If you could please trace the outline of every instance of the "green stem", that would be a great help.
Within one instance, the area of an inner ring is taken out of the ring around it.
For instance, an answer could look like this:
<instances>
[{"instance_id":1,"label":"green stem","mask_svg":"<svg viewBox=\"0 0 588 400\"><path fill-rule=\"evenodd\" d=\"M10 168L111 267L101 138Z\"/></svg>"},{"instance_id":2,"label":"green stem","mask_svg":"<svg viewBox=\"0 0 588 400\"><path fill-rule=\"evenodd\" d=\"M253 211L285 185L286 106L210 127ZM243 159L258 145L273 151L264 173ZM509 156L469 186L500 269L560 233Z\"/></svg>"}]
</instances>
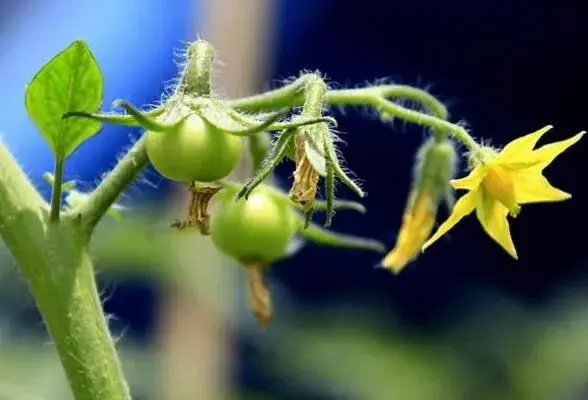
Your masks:
<instances>
[{"instance_id":1,"label":"green stem","mask_svg":"<svg viewBox=\"0 0 588 400\"><path fill-rule=\"evenodd\" d=\"M329 105L370 105L383 112L406 121L431 128L437 137L448 133L467 147L471 151L479 151L480 146L462 126L447 121L448 112L445 106L433 96L426 91L405 85L381 85L370 87L351 89L331 90L327 92L325 99ZM304 93L301 89L313 75L305 75L298 80L282 88L261 94L235 100L229 102L230 106L244 111L251 112L269 111L286 105L299 106L305 102ZM415 101L423 105L427 109L428 114L401 106L388 99L406 99Z\"/></svg>"},{"instance_id":2,"label":"green stem","mask_svg":"<svg viewBox=\"0 0 588 400\"><path fill-rule=\"evenodd\" d=\"M178 89L181 93L192 94L199 96L208 97L210 96L212 84L211 69L214 58L214 49L211 44L203 40L197 40L188 46L187 57L187 61L181 74Z\"/></svg>"},{"instance_id":3,"label":"green stem","mask_svg":"<svg viewBox=\"0 0 588 400\"><path fill-rule=\"evenodd\" d=\"M135 179L138 175L148 164L148 159L145 142L146 138L142 136L119 162L111 172L106 176L95 190L90 195L87 201L83 203L77 208L71 211L71 215L81 215L82 223L88 238L96 225L120 195Z\"/></svg>"},{"instance_id":4,"label":"green stem","mask_svg":"<svg viewBox=\"0 0 588 400\"><path fill-rule=\"evenodd\" d=\"M327 102L332 105L337 105L341 104L350 105L359 105L368 104L373 99L377 97L385 99L408 99L420 103L433 115L444 120L448 118L448 112L445 106L433 96L426 91L409 86L403 85L383 85L378 86L354 89L331 90L327 95Z\"/></svg>"},{"instance_id":5,"label":"green stem","mask_svg":"<svg viewBox=\"0 0 588 400\"><path fill-rule=\"evenodd\" d=\"M296 80L277 89L260 94L230 101L227 104L233 108L252 113L271 110L300 105L304 102L304 89L309 79L315 75L312 74L305 74Z\"/></svg>"},{"instance_id":6,"label":"green stem","mask_svg":"<svg viewBox=\"0 0 588 400\"><path fill-rule=\"evenodd\" d=\"M309 75L306 79L306 83L304 93L304 97L303 108L300 116L310 118L318 118L322 116L324 107L326 102L326 97L328 88L322 79L316 75Z\"/></svg>"},{"instance_id":7,"label":"green stem","mask_svg":"<svg viewBox=\"0 0 588 400\"><path fill-rule=\"evenodd\" d=\"M324 246L346 248L367 250L380 253L384 253L387 247L382 243L375 240L354 236L341 234L331 231L312 223L305 227L305 218L299 215L297 218L298 230L297 232L301 237L319 245Z\"/></svg>"},{"instance_id":8,"label":"green stem","mask_svg":"<svg viewBox=\"0 0 588 400\"><path fill-rule=\"evenodd\" d=\"M107 324L103 314L97 292L92 264L85 248L85 238L77 220L65 217L59 224L49 222L49 207L32 185L9 151L0 142L0 235L14 258L29 286L33 296L54 342L75 398L79 400L128 400L130 396Z\"/></svg>"},{"instance_id":9,"label":"green stem","mask_svg":"<svg viewBox=\"0 0 588 400\"><path fill-rule=\"evenodd\" d=\"M43 316L56 346L60 358L76 400L125 400L131 398L116 351L114 342L109 332L107 322L102 310L94 277L94 272L90 257L86 250L76 251L81 243L72 242L74 248L70 249L71 254L59 259L48 260L37 267L54 272L29 275L29 281L39 309ZM64 240L71 239L71 234L67 230L61 234L55 232L51 236L54 248L63 245Z\"/></svg>"},{"instance_id":10,"label":"green stem","mask_svg":"<svg viewBox=\"0 0 588 400\"><path fill-rule=\"evenodd\" d=\"M405 85L379 85L369 87L350 89L329 90L326 96L326 101L332 105L364 105L376 97L396 99L408 99L420 102L432 115L445 119L449 116L446 107L433 96L424 90ZM268 111L291 106L301 106L304 101L304 87L313 74L307 74L295 81L282 87L268 92L234 100L227 102L231 107L248 112L257 112Z\"/></svg>"},{"instance_id":11,"label":"green stem","mask_svg":"<svg viewBox=\"0 0 588 400\"><path fill-rule=\"evenodd\" d=\"M383 98L374 98L369 104L381 111L395 116L405 121L419 125L428 127L436 131L447 132L457 140L463 143L469 150L477 152L481 147L462 126L451 123L447 120L441 119L431 115L423 113L400 106Z\"/></svg>"},{"instance_id":12,"label":"green stem","mask_svg":"<svg viewBox=\"0 0 588 400\"><path fill-rule=\"evenodd\" d=\"M55 158L54 174L54 178L52 188L50 219L52 221L58 221L59 219L61 207L62 187L63 177L64 163L64 159L60 157Z\"/></svg>"}]
</instances>

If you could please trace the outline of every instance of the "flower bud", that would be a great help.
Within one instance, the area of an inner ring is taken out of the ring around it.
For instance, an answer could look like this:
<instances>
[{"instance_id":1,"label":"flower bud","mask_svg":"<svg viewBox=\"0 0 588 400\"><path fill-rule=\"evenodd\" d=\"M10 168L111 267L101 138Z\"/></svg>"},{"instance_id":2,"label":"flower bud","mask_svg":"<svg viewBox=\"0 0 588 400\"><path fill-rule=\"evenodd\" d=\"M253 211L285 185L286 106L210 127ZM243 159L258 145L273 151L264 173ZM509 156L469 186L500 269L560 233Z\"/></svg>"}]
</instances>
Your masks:
<instances>
[{"instance_id":1,"label":"flower bud","mask_svg":"<svg viewBox=\"0 0 588 400\"><path fill-rule=\"evenodd\" d=\"M417 153L413 184L402 221L402 225L395 246L382 261L382 266L396 273L400 272L406 265L417 257L422 246L429 237L433 228L440 199L447 196L450 192L449 181L453 178L455 171L456 153L452 142L446 139L439 141L433 138L426 141Z\"/></svg>"}]
</instances>

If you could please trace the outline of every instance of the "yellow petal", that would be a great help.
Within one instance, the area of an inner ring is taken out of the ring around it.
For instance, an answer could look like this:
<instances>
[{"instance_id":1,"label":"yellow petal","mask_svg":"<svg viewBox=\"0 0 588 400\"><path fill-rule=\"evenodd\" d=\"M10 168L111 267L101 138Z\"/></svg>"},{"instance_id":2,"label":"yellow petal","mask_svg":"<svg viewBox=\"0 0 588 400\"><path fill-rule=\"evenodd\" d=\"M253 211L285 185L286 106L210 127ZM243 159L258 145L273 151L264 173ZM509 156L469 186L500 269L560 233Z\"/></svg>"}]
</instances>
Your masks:
<instances>
[{"instance_id":1,"label":"yellow petal","mask_svg":"<svg viewBox=\"0 0 588 400\"><path fill-rule=\"evenodd\" d=\"M480 185L485 175L485 171L483 167L478 166L471 171L470 174L465 177L459 179L455 179L450 181L451 186L455 189L474 190Z\"/></svg>"},{"instance_id":2,"label":"yellow petal","mask_svg":"<svg viewBox=\"0 0 588 400\"><path fill-rule=\"evenodd\" d=\"M516 139L507 144L501 151L498 157L501 159L514 159L518 158L533 150L536 144L545 133L554 127L550 125L548 125L536 131Z\"/></svg>"},{"instance_id":3,"label":"yellow petal","mask_svg":"<svg viewBox=\"0 0 588 400\"><path fill-rule=\"evenodd\" d=\"M532 156L537 158L540 162L541 166L541 169L543 169L551 163L555 158L574 144L576 143L584 136L585 132L583 131L579 133L568 139L552 143L545 145L534 151L533 150Z\"/></svg>"},{"instance_id":4,"label":"yellow petal","mask_svg":"<svg viewBox=\"0 0 588 400\"><path fill-rule=\"evenodd\" d=\"M477 217L487 234L505 250L510 255L517 260L518 257L510 233L509 224L507 220L507 216L509 212L508 208L494 198L488 193L481 189L480 193L478 206L476 210Z\"/></svg>"},{"instance_id":5,"label":"yellow petal","mask_svg":"<svg viewBox=\"0 0 588 400\"><path fill-rule=\"evenodd\" d=\"M515 190L515 195L517 203L522 204L544 202L554 202L566 200L571 198L571 194L567 193L552 186L544 176L538 171L531 170L518 171L512 174Z\"/></svg>"},{"instance_id":6,"label":"yellow petal","mask_svg":"<svg viewBox=\"0 0 588 400\"><path fill-rule=\"evenodd\" d=\"M421 191L412 205L404 215L402 224L397 241L394 247L386 256L381 263L383 267L390 270L395 273L399 273L407 264L416 258L422 245L428 238L434 225L437 205L437 200L427 191Z\"/></svg>"},{"instance_id":7,"label":"yellow petal","mask_svg":"<svg viewBox=\"0 0 588 400\"><path fill-rule=\"evenodd\" d=\"M421 250L423 251L451 229L454 226L464 217L472 212L476 206L479 190L469 192L463 196L456 202L452 212L446 221L441 224L433 236L423 245Z\"/></svg>"},{"instance_id":8,"label":"yellow petal","mask_svg":"<svg viewBox=\"0 0 588 400\"><path fill-rule=\"evenodd\" d=\"M516 213L517 206L514 183L512 177L512 172L499 164L490 164L487 168L487 173L483 181L482 185L485 190L490 196L499 201L512 212Z\"/></svg>"}]
</instances>

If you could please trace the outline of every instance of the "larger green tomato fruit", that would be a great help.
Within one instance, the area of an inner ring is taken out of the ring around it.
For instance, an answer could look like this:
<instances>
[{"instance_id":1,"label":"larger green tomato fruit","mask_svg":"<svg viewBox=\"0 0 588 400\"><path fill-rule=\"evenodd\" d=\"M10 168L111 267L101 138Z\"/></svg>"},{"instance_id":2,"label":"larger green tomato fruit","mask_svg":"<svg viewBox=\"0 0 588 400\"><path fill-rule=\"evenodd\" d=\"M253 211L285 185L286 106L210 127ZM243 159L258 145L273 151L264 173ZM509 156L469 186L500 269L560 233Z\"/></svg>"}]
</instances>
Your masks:
<instances>
[{"instance_id":1,"label":"larger green tomato fruit","mask_svg":"<svg viewBox=\"0 0 588 400\"><path fill-rule=\"evenodd\" d=\"M233 170L239 159L242 148L242 138L227 133L218 129L197 115L193 114L186 118L180 126L173 130L164 132L146 131L146 148L149 159L156 170L162 175L170 180L182 182L211 182L224 178Z\"/></svg>"},{"instance_id":2,"label":"larger green tomato fruit","mask_svg":"<svg viewBox=\"0 0 588 400\"><path fill-rule=\"evenodd\" d=\"M248 199L234 200L234 193L224 190L217 195L218 202L211 216L211 238L215 246L224 253L243 263L252 262L271 263L285 254L290 241L296 232L296 222L294 212L290 205L283 201L278 199L262 186L253 190Z\"/></svg>"}]
</instances>

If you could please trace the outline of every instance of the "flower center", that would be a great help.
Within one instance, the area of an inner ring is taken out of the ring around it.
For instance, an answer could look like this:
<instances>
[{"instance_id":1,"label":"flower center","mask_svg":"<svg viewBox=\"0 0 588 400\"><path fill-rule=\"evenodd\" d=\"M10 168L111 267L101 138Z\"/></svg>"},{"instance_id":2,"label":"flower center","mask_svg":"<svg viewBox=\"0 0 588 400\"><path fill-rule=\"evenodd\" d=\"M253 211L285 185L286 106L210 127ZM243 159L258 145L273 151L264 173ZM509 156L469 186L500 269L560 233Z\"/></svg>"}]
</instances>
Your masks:
<instances>
[{"instance_id":1,"label":"flower center","mask_svg":"<svg viewBox=\"0 0 588 400\"><path fill-rule=\"evenodd\" d=\"M520 208L516 200L514 184L509 172L503 167L499 165L487 165L486 174L482 183L484 188L493 197L502 203L509 211L512 216L518 215Z\"/></svg>"}]
</instances>

